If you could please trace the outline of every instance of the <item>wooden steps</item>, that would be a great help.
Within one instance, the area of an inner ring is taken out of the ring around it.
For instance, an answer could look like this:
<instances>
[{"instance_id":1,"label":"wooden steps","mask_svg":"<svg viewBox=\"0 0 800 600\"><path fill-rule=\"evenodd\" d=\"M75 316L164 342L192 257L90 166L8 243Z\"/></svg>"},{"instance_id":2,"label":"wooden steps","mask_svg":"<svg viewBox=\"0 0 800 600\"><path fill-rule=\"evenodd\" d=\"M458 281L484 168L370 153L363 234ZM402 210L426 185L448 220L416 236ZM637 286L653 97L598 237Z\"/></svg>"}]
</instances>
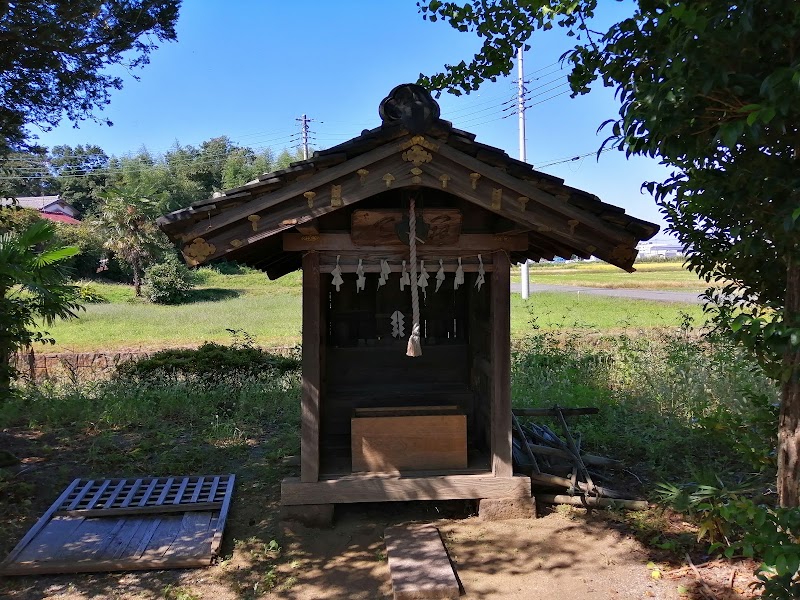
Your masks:
<instances>
[{"instance_id":1,"label":"wooden steps","mask_svg":"<svg viewBox=\"0 0 800 600\"><path fill-rule=\"evenodd\" d=\"M394 600L458 599L460 594L460 587L452 566L437 529L430 524L389 527L385 531L384 536L392 582Z\"/></svg>"}]
</instances>

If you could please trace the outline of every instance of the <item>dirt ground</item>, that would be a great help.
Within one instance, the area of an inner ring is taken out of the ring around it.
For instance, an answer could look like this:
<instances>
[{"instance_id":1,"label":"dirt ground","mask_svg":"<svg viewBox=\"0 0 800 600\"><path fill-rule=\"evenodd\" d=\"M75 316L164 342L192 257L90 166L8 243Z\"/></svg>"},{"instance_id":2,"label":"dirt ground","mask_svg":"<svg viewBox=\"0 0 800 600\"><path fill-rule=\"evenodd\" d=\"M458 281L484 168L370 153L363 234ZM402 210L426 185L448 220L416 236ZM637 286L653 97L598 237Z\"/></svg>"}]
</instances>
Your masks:
<instances>
[{"instance_id":1,"label":"dirt ground","mask_svg":"<svg viewBox=\"0 0 800 600\"><path fill-rule=\"evenodd\" d=\"M612 527L604 519L588 518L579 511L573 516L555 512L540 519L484 522L475 517L463 519L433 519L444 539L463 588L462 599L505 599L556 598L563 600L593 598L672 600L711 597L721 600L743 600L752 596L747 586L752 579L750 565L718 565L719 574L703 567L705 583L713 594L704 593L693 575L663 563L653 566L651 554L635 538ZM95 575L24 577L6 581L0 589L8 599L47 599L82 600L92 598L111 598L192 600L196 599L369 600L393 597L382 535L385 526L422 511L419 507L404 507L388 522L379 507L370 506L362 513L350 507L331 530L313 530L297 525L286 525L280 533L280 551L261 548L262 553L271 554L275 560L263 562L257 548L234 547L221 563L207 569Z\"/></svg>"},{"instance_id":2,"label":"dirt ground","mask_svg":"<svg viewBox=\"0 0 800 600\"><path fill-rule=\"evenodd\" d=\"M625 521L609 513L563 507L537 519L485 523L476 516L473 502L432 502L369 504L337 507L334 528L318 530L278 521L279 480L294 471L259 451L258 440L253 440L249 454L204 454L204 461L220 460L214 471L226 472L226 466L237 473L237 485L223 543L221 561L207 569L0 578L0 597L14 600L115 598L185 600L329 600L371 600L392 597L388 566L382 536L386 526L414 522L431 522L439 527L467 599L507 599L556 598L560 600L607 599L744 600L752 598L752 563L720 561L692 555L703 584L680 556L643 545ZM86 463L88 436L84 439L37 434L33 431L0 431L0 446L27 458L14 475L0 479L0 553L5 555L75 476L86 476L95 469ZM108 472L104 465L104 476L128 474Z\"/></svg>"}]
</instances>

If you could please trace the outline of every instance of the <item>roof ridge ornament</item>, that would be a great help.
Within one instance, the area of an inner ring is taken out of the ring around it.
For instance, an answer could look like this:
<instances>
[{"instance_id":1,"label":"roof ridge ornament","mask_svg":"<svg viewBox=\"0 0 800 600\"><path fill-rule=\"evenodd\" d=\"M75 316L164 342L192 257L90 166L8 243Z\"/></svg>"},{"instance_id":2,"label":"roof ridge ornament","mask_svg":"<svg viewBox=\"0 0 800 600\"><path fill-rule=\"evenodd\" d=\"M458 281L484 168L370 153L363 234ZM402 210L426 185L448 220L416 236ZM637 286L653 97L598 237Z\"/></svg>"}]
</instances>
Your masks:
<instances>
[{"instance_id":1,"label":"roof ridge ornament","mask_svg":"<svg viewBox=\"0 0 800 600\"><path fill-rule=\"evenodd\" d=\"M438 104L433 98L428 90L417 84L408 83L396 86L382 102L379 107L379 114L384 124L400 124L413 134L425 133L440 116L440 108Z\"/></svg>"}]
</instances>

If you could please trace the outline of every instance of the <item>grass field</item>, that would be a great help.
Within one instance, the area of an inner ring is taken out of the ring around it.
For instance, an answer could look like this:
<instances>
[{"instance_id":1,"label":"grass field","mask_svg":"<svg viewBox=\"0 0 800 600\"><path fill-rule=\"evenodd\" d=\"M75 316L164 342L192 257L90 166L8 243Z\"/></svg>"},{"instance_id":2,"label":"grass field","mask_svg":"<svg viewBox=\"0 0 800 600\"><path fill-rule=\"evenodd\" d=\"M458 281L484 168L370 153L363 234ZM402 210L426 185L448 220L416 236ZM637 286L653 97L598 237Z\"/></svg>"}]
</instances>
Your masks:
<instances>
[{"instance_id":1,"label":"grass field","mask_svg":"<svg viewBox=\"0 0 800 600\"><path fill-rule=\"evenodd\" d=\"M627 273L609 264L598 262L578 262L574 263L546 263L530 265L529 271L531 284L542 284L614 288L628 288L695 291L699 292L704 290L709 286L694 274L685 269L682 262L665 262L639 263L635 264L636 272ZM512 281L520 281L519 267L515 267L512 273Z\"/></svg>"},{"instance_id":2,"label":"grass field","mask_svg":"<svg viewBox=\"0 0 800 600\"><path fill-rule=\"evenodd\" d=\"M285 592L293 586L305 591L331 563L332 554L317 530L286 528L279 523L281 480L300 472L285 456L297 456L300 445L300 377L297 365L282 373L276 369L232 370L240 350L231 347L218 362L173 360L180 373L140 370L103 381L68 381L19 386L19 395L0 403L0 441L4 450L26 460L19 471L0 469L0 554L5 556L72 478L163 476L190 473L236 473L237 482L220 562L181 582L181 595L175 593L176 574L154 571L133 580L129 575L60 576L58 583L74 597L221 598L309 598ZM741 500L733 491L745 481L759 494L775 486L776 390L747 355L719 338L701 339L688 330L628 331L589 337L576 332L560 335L539 331L515 345L511 360L513 406L597 406L599 414L569 420L585 451L625 461L626 471L593 471L593 476L629 494L659 501L657 482L670 482L701 493L706 506L736 507ZM699 525L725 522L709 520L710 510L680 515L661 505L646 512L624 513L618 508L591 512L591 528L606 538L635 537L648 546L658 564L680 567L687 554L708 559L708 540L697 543ZM399 506L353 511L335 525L345 547L364 548L359 574L386 560L380 534L405 509ZM0 577L0 597L21 598L46 597L53 584L46 577ZM542 550L535 544L520 546L514 530L508 530L515 555L498 555L513 566L534 564ZM448 503L437 503L403 522L448 518ZM797 556L800 546L793 539L780 547L788 556ZM739 586L748 563L721 559L739 569ZM648 577L642 552L636 577ZM487 552L482 535L473 541L483 557ZM739 542L742 531L736 527L724 539ZM353 581L354 566L347 565L347 581ZM777 537L767 526L761 536ZM556 423L536 420L557 430ZM346 591L335 598L355 597ZM770 598L798 598L797 594ZM595 565L595 554L585 564Z\"/></svg>"},{"instance_id":3,"label":"grass field","mask_svg":"<svg viewBox=\"0 0 800 600\"><path fill-rule=\"evenodd\" d=\"M707 541L698 542L697 530L708 522L727 526L713 510L742 500L735 490L745 482L761 499L774 496L777 389L745 352L718 336L701 337L689 328L668 327L680 324L686 314L699 319L700 306L650 302L581 294L541 293L524 303L519 295L512 296L512 332L516 337L511 354L513 406L597 406L601 411L592 417L575 419L570 426L586 451L624 460L626 471L598 473L632 494L658 501L659 507L643 513L623 513L617 509L592 513L592 525L637 537L653 551L659 563L680 565L686 556L709 556ZM297 545L297 532L279 525L280 480L300 473L285 457L298 454L300 443L300 368L235 371L216 358L211 369L197 358L204 371L185 370L182 375L145 371L98 381L47 381L31 386L19 381L18 394L0 404L0 446L28 463L17 473L0 468L0 551L7 553L71 478L130 477L135 474L236 473L237 483L221 562L178 589L165 572L150 572L144 580L148 597L199 599L211 588L220 597L255 598L254 590L281 592L314 580L314 573L330 564L329 553ZM177 307L153 306L134 299L129 286L93 286L113 302L90 306L80 319L54 326L60 349L170 346L210 340L231 341L225 328L244 329L264 345L297 342L300 328L300 274L291 274L274 283L255 272L227 276L201 270L203 282L194 302ZM64 585L85 597L117 597L125 584L114 575L64 578ZM703 493L711 508L678 516L658 493L657 482L671 482L687 493ZM0 578L0 596L43 597L36 578ZM791 557L800 552L794 539L782 546ZM368 528L357 523L360 545ZM232 356L251 349L229 348L224 352ZM735 527L731 541L739 544L741 530ZM745 563L736 562L741 583ZM380 526L373 538L380 548Z\"/></svg>"},{"instance_id":4,"label":"grass field","mask_svg":"<svg viewBox=\"0 0 800 600\"><path fill-rule=\"evenodd\" d=\"M210 269L200 269L199 275L202 282L194 294L197 301L177 306L154 305L135 299L132 288L124 285L90 284L111 302L105 304L88 305L76 320L58 322L49 329L57 342L55 347L43 347L36 350L81 352L95 350L153 348L199 344L204 341L228 342L231 338L228 329L242 330L253 336L260 345L271 347L299 344L301 331L301 277L299 272L290 274L276 281L270 281L260 272L246 271L240 274L224 275ZM543 329L569 328L605 330L629 327L646 328L680 325L683 312L699 321L702 315L699 305L665 303L562 293L537 293L526 302L517 295L512 296L512 335L519 338L532 330L532 323Z\"/></svg>"}]
</instances>

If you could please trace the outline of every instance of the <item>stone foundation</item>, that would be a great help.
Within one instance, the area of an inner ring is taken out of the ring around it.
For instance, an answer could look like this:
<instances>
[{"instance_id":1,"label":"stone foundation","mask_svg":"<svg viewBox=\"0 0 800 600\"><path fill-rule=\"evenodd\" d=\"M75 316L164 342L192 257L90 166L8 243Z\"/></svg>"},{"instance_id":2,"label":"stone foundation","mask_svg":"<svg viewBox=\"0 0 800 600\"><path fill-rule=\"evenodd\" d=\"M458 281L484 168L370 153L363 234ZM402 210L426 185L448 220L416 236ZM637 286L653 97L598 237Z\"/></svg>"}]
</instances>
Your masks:
<instances>
[{"instance_id":1,"label":"stone foundation","mask_svg":"<svg viewBox=\"0 0 800 600\"><path fill-rule=\"evenodd\" d=\"M333 526L334 504L320 504L316 505L302 505L280 506L280 520L299 523L307 527L314 528L328 528Z\"/></svg>"},{"instance_id":2,"label":"stone foundation","mask_svg":"<svg viewBox=\"0 0 800 600\"><path fill-rule=\"evenodd\" d=\"M478 513L480 519L486 521L493 521L528 518L536 518L537 514L535 497L516 498L486 499L480 499Z\"/></svg>"}]
</instances>

